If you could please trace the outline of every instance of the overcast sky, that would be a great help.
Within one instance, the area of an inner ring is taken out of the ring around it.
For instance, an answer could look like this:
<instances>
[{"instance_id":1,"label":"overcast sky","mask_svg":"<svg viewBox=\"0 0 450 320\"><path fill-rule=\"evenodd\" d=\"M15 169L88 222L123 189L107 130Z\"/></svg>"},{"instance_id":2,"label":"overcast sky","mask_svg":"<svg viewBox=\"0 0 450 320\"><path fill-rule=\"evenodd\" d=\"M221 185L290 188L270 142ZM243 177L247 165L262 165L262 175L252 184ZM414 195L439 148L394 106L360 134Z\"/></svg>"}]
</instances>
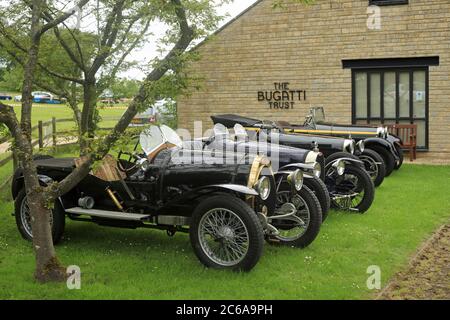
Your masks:
<instances>
[{"instance_id":1,"label":"overcast sky","mask_svg":"<svg viewBox=\"0 0 450 320\"><path fill-rule=\"evenodd\" d=\"M218 14L223 15L227 14L229 15L222 23L222 25L230 20L235 17L258 0L235 0L230 4L228 4L221 7ZM157 56L156 47L150 43L149 43L140 50L131 55L130 58L132 60L138 60L138 61L144 57L146 61ZM131 69L124 73L120 75L123 76L135 79L142 79L145 75L141 70L137 69ZM156 34L158 32L153 32Z\"/></svg>"}]
</instances>

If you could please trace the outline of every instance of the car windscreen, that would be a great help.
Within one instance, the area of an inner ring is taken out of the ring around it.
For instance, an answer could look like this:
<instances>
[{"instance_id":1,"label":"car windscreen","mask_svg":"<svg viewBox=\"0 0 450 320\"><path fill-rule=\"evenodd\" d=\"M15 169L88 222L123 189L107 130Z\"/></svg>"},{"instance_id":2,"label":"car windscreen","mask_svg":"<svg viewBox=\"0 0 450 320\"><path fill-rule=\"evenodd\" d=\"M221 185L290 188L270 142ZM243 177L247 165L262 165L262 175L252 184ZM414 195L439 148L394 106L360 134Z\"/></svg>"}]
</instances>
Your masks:
<instances>
[{"instance_id":1,"label":"car windscreen","mask_svg":"<svg viewBox=\"0 0 450 320\"><path fill-rule=\"evenodd\" d=\"M151 126L142 132L140 136L140 144L142 148L146 155L150 154L160 147L161 147L161 145L165 143L164 138L164 136L160 128L156 126Z\"/></svg>"}]
</instances>

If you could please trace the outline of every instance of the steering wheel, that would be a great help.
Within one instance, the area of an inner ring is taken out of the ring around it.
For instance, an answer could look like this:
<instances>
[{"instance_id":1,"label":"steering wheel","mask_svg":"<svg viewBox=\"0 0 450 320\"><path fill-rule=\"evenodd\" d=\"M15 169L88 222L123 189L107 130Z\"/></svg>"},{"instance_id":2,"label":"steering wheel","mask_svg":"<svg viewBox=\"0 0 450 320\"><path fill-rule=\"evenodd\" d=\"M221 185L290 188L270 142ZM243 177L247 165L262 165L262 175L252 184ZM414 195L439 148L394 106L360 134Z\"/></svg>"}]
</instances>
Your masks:
<instances>
[{"instance_id":1,"label":"steering wheel","mask_svg":"<svg viewBox=\"0 0 450 320\"><path fill-rule=\"evenodd\" d=\"M137 165L137 161L139 158L135 153L127 152L120 151L118 155L118 169L123 172L128 173L136 169L138 164ZM130 164L128 165L124 167L123 163L119 160L123 160L127 162L126 163ZM128 159L122 159L122 155L124 155L128 156Z\"/></svg>"}]
</instances>

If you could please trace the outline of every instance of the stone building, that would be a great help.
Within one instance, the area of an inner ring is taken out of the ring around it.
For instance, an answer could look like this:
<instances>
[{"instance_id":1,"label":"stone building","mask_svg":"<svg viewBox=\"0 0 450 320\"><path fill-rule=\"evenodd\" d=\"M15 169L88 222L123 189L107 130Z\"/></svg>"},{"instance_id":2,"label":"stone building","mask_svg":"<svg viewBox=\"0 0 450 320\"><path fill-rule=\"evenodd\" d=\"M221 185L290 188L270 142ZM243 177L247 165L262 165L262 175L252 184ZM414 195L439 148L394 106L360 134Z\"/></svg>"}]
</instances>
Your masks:
<instances>
[{"instance_id":1,"label":"stone building","mask_svg":"<svg viewBox=\"0 0 450 320\"><path fill-rule=\"evenodd\" d=\"M252 117L301 123L311 106L324 106L328 120L339 123L416 123L418 127L418 145L423 152L418 156L427 159L433 158L450 159L450 0L316 0L310 5L289 3L282 8L273 8L273 0L260 0L222 28L210 39L196 48L200 54L200 60L192 64L192 70L204 80L201 89L178 101L179 127L192 129L194 121L202 121L205 129L212 124L210 114L233 113Z\"/></svg>"}]
</instances>

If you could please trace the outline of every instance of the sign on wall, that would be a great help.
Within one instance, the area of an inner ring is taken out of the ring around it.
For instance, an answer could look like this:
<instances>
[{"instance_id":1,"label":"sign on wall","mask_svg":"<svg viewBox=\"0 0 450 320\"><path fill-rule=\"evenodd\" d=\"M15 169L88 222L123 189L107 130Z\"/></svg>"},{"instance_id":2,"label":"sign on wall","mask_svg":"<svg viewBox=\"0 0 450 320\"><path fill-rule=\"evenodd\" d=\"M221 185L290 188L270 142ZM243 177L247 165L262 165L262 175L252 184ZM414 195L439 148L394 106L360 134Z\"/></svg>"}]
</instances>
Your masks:
<instances>
[{"instance_id":1,"label":"sign on wall","mask_svg":"<svg viewBox=\"0 0 450 320\"><path fill-rule=\"evenodd\" d=\"M275 82L274 85L274 90L268 91L257 91L257 97L259 102L266 102L270 109L294 109L296 102L306 101L306 90L290 89L290 82Z\"/></svg>"}]
</instances>

